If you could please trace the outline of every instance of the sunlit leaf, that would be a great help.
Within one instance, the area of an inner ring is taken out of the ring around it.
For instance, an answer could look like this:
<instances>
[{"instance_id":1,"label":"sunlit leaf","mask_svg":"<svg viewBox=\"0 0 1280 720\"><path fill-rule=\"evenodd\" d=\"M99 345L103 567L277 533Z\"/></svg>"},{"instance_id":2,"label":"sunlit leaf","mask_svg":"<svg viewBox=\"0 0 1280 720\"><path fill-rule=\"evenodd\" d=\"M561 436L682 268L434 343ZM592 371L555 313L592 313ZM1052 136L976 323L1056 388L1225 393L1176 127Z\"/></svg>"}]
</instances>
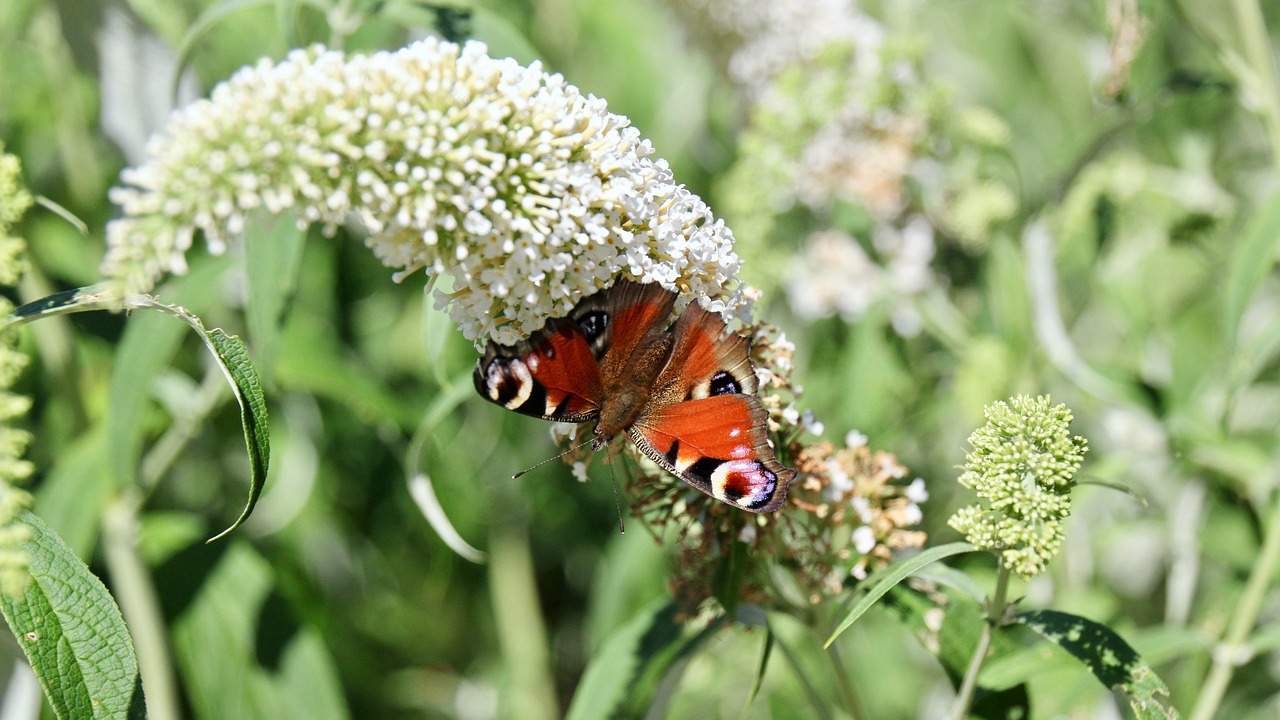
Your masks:
<instances>
[{"instance_id":1,"label":"sunlit leaf","mask_svg":"<svg viewBox=\"0 0 1280 720\"><path fill-rule=\"evenodd\" d=\"M651 604L613 632L604 642L589 664L575 693L567 715L570 720L588 720L644 716L646 708L650 708L662 682L669 672L677 671L685 659L699 648L724 621L716 621L699 631L677 621L677 608L666 601L658 601Z\"/></svg>"},{"instance_id":2,"label":"sunlit leaf","mask_svg":"<svg viewBox=\"0 0 1280 720\"><path fill-rule=\"evenodd\" d=\"M829 647L833 641L855 622L894 586L918 570L945 558L975 550L974 546L965 542L955 542L929 549L913 557L896 563L868 578L864 583L868 588L847 612L841 622L824 643L824 647Z\"/></svg>"},{"instance_id":3,"label":"sunlit leaf","mask_svg":"<svg viewBox=\"0 0 1280 720\"><path fill-rule=\"evenodd\" d=\"M30 558L30 581L21 599L0 595L0 606L13 634L26 655L57 717L61 720L140 720L147 715L133 644L116 603L98 578L94 576L74 552L34 514L25 512L20 521L32 534L24 546Z\"/></svg>"},{"instance_id":4,"label":"sunlit leaf","mask_svg":"<svg viewBox=\"0 0 1280 720\"><path fill-rule=\"evenodd\" d=\"M1084 664L1104 686L1123 693L1127 698L1136 716L1142 720L1171 720L1180 716L1171 703L1169 689L1132 647L1108 627L1084 618L1067 613L1049 610L1039 610L1017 614L1016 620L1073 655Z\"/></svg>"},{"instance_id":5,"label":"sunlit leaf","mask_svg":"<svg viewBox=\"0 0 1280 720\"><path fill-rule=\"evenodd\" d=\"M249 517L265 483L269 465L270 449L268 416L263 392L255 368L249 359L243 342L237 336L228 336L219 328L205 333L215 352L215 356L231 383L241 411L241 420L251 467L249 496L242 512L234 523L211 540L219 539L238 527Z\"/></svg>"}]
</instances>

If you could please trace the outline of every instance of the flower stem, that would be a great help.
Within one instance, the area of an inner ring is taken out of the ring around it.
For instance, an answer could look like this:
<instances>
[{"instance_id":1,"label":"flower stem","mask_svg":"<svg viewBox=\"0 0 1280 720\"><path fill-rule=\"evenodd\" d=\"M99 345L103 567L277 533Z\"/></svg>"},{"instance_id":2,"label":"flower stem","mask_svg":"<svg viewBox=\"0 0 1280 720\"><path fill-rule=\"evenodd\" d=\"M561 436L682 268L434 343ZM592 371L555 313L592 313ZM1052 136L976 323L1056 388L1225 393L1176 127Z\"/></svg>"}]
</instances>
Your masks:
<instances>
[{"instance_id":1,"label":"flower stem","mask_svg":"<svg viewBox=\"0 0 1280 720\"><path fill-rule=\"evenodd\" d=\"M1280 493L1273 497L1261 552L1253 566L1244 590L1233 611L1223 640L1214 650L1211 668L1195 705L1188 720L1208 720L1215 715L1236 667L1252 655L1246 641L1256 622L1267 591L1271 586L1277 564L1280 560Z\"/></svg>"},{"instance_id":2,"label":"flower stem","mask_svg":"<svg viewBox=\"0 0 1280 720\"><path fill-rule=\"evenodd\" d=\"M832 665L837 681L837 686L846 716L853 720L863 715L860 702L853 686L849 679L848 673L838 651L838 646L834 643L825 650L827 656Z\"/></svg>"},{"instance_id":3,"label":"flower stem","mask_svg":"<svg viewBox=\"0 0 1280 720\"><path fill-rule=\"evenodd\" d=\"M546 628L542 619L527 528L518 520L494 526L490 540L490 597L496 617L500 645L510 677L509 707L514 715L533 720L547 720L560 716L554 689Z\"/></svg>"},{"instance_id":4,"label":"flower stem","mask_svg":"<svg viewBox=\"0 0 1280 720\"><path fill-rule=\"evenodd\" d=\"M1257 104L1257 110L1267 128L1272 147L1273 162L1280 168L1280 95L1277 91L1277 82L1264 14L1256 0L1234 0L1233 7L1244 48L1245 59L1251 76L1242 78L1246 92L1253 95Z\"/></svg>"},{"instance_id":5,"label":"flower stem","mask_svg":"<svg viewBox=\"0 0 1280 720\"><path fill-rule=\"evenodd\" d=\"M148 715L154 720L180 720L182 716L171 654L168 646L166 627L156 591L137 546L139 493L131 488L105 509L103 523L103 548L112 588L134 642L140 674L146 688Z\"/></svg>"},{"instance_id":6,"label":"flower stem","mask_svg":"<svg viewBox=\"0 0 1280 720\"><path fill-rule=\"evenodd\" d=\"M1008 567L1000 560L994 595L988 600L986 621L955 701L948 716L952 720L964 720L972 703L977 684L977 680L992 643L995 631L1004 622L1007 594L1011 573Z\"/></svg>"}]
</instances>

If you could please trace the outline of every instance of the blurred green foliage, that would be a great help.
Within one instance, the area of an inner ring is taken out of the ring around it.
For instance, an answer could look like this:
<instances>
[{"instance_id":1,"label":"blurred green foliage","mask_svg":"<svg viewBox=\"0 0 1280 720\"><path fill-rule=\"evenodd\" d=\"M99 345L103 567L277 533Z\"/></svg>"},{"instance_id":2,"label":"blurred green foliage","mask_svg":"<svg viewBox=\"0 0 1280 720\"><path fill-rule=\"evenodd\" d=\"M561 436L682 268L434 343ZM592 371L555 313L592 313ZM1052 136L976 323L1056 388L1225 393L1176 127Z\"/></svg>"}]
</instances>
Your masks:
<instances>
[{"instance_id":1,"label":"blurred green foliage","mask_svg":"<svg viewBox=\"0 0 1280 720\"><path fill-rule=\"evenodd\" d=\"M856 204L768 206L773 175L748 172L781 134L806 123L806 74L786 75L792 106L753 107L725 76L698 28L660 2L481 0L474 5L352 1L271 2L11 0L0 4L0 142L23 160L28 187L85 220L87 236L50 212L30 211L20 229L32 254L19 301L96 282L110 187L178 97L196 97L239 67L311 42L342 42L349 51L394 48L423 33L460 34L489 42L491 55L538 60L632 119L676 170L741 236L746 280L766 291L759 312L796 342L797 379L833 438L857 428L928 482L924 524L933 545L956 538L945 519L969 499L954 481L984 404L1016 392L1045 393L1069 405L1092 450L1053 571L1009 591L1029 606L1063 609L1116 628L1170 684L1174 703L1188 713L1214 689L1219 717L1264 718L1280 713L1274 590L1256 561L1279 527L1280 287L1274 265L1280 233L1280 116L1274 67L1280 9L1264 2L1258 27L1248 2L1088 3L872 2L865 10L901 38L926 85L929 138L913 150L949 177L943 212L912 186L906 204L934 222L933 286L909 300L922 329L899 333L888 300L855 319L800 317L786 301L790 264L812 231L836 228L867 244L880 219ZM471 397L468 378L476 356L413 280L397 285L360 242L265 220L225 257L193 253L190 274L172 279L156 294L245 339L266 385L274 453L267 489L251 521L222 543L202 542L238 516L249 474L235 403L188 329L163 317L79 315L32 324L22 344L37 359L19 387L33 399L36 512L108 582L136 639L150 632L171 692L147 690L153 718L550 718L567 712L589 661L608 657L662 609L671 557L638 528L620 536L604 468L582 486L556 463L514 482L509 475L554 453L544 426ZM749 717L840 717L853 699L864 718L940 717L956 670L931 658L960 631L912 624L921 590L874 608L826 654L821 647L837 607L815 606L807 624L785 614L769 618L776 644ZM739 717L756 677L766 632L738 624L701 637L664 635L690 652L660 659L681 674L656 689L670 717ZM1036 717L1116 717L1109 692L1062 653L1039 648L993 666L989 687L1024 691ZM462 538L490 554L486 566L460 559L426 524L404 481L421 469ZM1127 11L1140 30L1130 60L1117 62L1115 14ZM116 551L142 559L151 585L124 589ZM1225 678L1214 647L1223 640L1248 652ZM985 586L994 576L986 558L958 565ZM135 591L153 596L156 613L140 613L126 599ZM1259 607L1241 609L1253 576ZM179 52L190 74L174 83ZM132 524L112 525L123 502Z\"/></svg>"}]
</instances>

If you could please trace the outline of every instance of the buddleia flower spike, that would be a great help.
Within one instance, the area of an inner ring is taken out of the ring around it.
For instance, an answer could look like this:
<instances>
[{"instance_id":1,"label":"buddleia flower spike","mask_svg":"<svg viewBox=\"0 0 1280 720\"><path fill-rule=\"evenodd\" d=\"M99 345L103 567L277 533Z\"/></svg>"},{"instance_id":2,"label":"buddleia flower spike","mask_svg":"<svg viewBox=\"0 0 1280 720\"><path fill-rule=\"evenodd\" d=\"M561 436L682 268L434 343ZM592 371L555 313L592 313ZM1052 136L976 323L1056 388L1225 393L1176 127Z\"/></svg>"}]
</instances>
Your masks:
<instances>
[{"instance_id":1,"label":"buddleia flower spike","mask_svg":"<svg viewBox=\"0 0 1280 720\"><path fill-rule=\"evenodd\" d=\"M1087 449L1086 439L1070 434L1071 411L1063 404L1051 406L1049 397L1020 395L1007 402L998 401L983 408L988 422L969 437L972 449L966 456L965 469L958 482L976 492L980 502L959 509L948 521L951 527L966 535L966 540L977 547L998 554L1004 565L1024 578L1040 574L1062 545L1064 522L1071 512L1071 490Z\"/></svg>"}]
</instances>

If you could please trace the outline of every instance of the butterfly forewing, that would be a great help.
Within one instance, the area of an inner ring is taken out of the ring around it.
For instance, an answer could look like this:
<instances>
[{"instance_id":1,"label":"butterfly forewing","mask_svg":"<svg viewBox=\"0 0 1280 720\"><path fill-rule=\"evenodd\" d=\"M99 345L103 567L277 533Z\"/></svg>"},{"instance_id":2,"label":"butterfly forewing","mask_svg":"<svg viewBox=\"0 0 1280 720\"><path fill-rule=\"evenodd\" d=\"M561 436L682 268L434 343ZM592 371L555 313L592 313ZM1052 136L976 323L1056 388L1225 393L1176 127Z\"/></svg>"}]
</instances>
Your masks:
<instances>
[{"instance_id":1,"label":"butterfly forewing","mask_svg":"<svg viewBox=\"0 0 1280 720\"><path fill-rule=\"evenodd\" d=\"M551 320L528 340L509 346L489 344L473 375L474 384L480 394L495 403L520 413L551 420L578 422L594 419L598 415L601 399L601 384L598 364L591 350L589 342L576 322L566 319Z\"/></svg>"},{"instance_id":2,"label":"butterfly forewing","mask_svg":"<svg viewBox=\"0 0 1280 720\"><path fill-rule=\"evenodd\" d=\"M656 284L639 284L622 280L609 290L606 300L609 317L609 344L601 359L602 371L606 378L620 379L639 373L655 375L665 361L670 344L670 335L667 330L676 295Z\"/></svg>"},{"instance_id":3,"label":"butterfly forewing","mask_svg":"<svg viewBox=\"0 0 1280 720\"><path fill-rule=\"evenodd\" d=\"M673 328L674 346L667 364L655 383L657 400L669 402L729 394L756 394L758 387L758 379L749 360L750 341L747 337L725 333L726 325L720 315L706 310L695 302L690 304L682 314Z\"/></svg>"}]
</instances>

